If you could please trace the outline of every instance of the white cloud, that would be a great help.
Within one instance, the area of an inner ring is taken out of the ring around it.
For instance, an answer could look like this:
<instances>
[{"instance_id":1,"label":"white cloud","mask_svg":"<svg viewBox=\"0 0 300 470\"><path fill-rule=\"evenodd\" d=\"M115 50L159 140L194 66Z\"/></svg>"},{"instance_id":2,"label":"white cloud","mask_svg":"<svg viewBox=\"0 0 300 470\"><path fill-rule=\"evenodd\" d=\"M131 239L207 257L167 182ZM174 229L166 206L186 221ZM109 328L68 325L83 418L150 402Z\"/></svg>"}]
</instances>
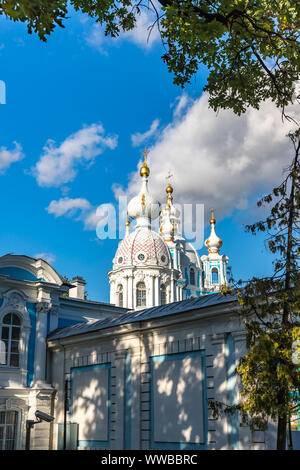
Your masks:
<instances>
[{"instance_id":1,"label":"white cloud","mask_svg":"<svg viewBox=\"0 0 300 470\"><path fill-rule=\"evenodd\" d=\"M208 107L208 97L205 93L198 100L192 101L184 114L179 117L179 108L186 104L186 100L179 102L172 121L166 126L153 146L149 155L150 176L149 187L152 193L162 201L165 197L166 177L169 171L173 174L174 202L183 203L205 203L206 213L211 207L215 208L216 219L232 214L235 209L245 211L254 196L255 200L262 192L269 191L281 180L283 168L287 166L293 150L286 135L293 126L287 122L282 122L280 111L270 102L263 103L260 110L249 109L244 116L238 117L228 110L222 110L217 114ZM137 172L130 176L130 183L125 192L128 196L135 195L140 187L140 178ZM123 194L124 189L114 184L113 188L116 196ZM296 117L294 108L291 112Z\"/></svg>"},{"instance_id":2,"label":"white cloud","mask_svg":"<svg viewBox=\"0 0 300 470\"><path fill-rule=\"evenodd\" d=\"M156 19L153 14L147 10L142 10L140 14L137 17L136 25L134 29L124 33L120 37L120 38L131 42L143 48L151 48L156 42L160 40L160 35L157 26L154 26L150 32L150 28Z\"/></svg>"},{"instance_id":3,"label":"white cloud","mask_svg":"<svg viewBox=\"0 0 300 470\"><path fill-rule=\"evenodd\" d=\"M71 198L65 197L58 200L58 201L54 200L50 203L47 209L48 213L53 214L58 217L63 215L72 216L79 210L84 211L91 209L91 205L87 199L81 198Z\"/></svg>"},{"instance_id":4,"label":"white cloud","mask_svg":"<svg viewBox=\"0 0 300 470\"><path fill-rule=\"evenodd\" d=\"M103 153L106 148L113 149L117 146L117 136L105 136L102 124L92 124L83 128L67 137L58 147L53 140L49 140L43 149L43 153L36 165L33 169L33 173L37 180L39 186L60 186L66 183L73 181L77 173L77 169L78 165L85 163L89 165L92 164L97 156Z\"/></svg>"},{"instance_id":5,"label":"white cloud","mask_svg":"<svg viewBox=\"0 0 300 470\"><path fill-rule=\"evenodd\" d=\"M4 146L0 147L0 173L2 174L9 168L12 163L22 160L25 156L22 152L22 148L20 144L16 142L14 142L15 147L13 150L9 150L5 147Z\"/></svg>"},{"instance_id":6,"label":"white cloud","mask_svg":"<svg viewBox=\"0 0 300 470\"><path fill-rule=\"evenodd\" d=\"M172 107L177 103L173 112L173 116L174 118L178 118L182 116L183 111L187 108L188 105L192 103L192 101L186 93L183 93L182 95L176 98L175 103L174 103L170 106Z\"/></svg>"},{"instance_id":7,"label":"white cloud","mask_svg":"<svg viewBox=\"0 0 300 470\"><path fill-rule=\"evenodd\" d=\"M149 28L154 23L155 19L154 13L144 9L137 15L135 28L126 32L121 32L118 37L112 38L104 35L105 28L99 23L94 23L91 27L89 22L84 24L88 24L88 30L84 36L88 45L96 49L103 54L107 54L106 46L112 46L120 44L123 41L128 41L144 49L149 49L160 40L160 35L157 26L154 26L150 32Z\"/></svg>"},{"instance_id":8,"label":"white cloud","mask_svg":"<svg viewBox=\"0 0 300 470\"><path fill-rule=\"evenodd\" d=\"M39 253L33 256L37 259L41 258L50 264L54 263L56 260L56 256L51 253Z\"/></svg>"},{"instance_id":9,"label":"white cloud","mask_svg":"<svg viewBox=\"0 0 300 470\"><path fill-rule=\"evenodd\" d=\"M77 221L83 222L85 230L95 230L98 224L104 219L106 214L104 210L102 210L102 206L97 207L93 206L87 199L83 198L72 198L64 197L58 200L53 200L46 209L49 214L53 214L57 217L65 216L68 217L73 218Z\"/></svg>"},{"instance_id":10,"label":"white cloud","mask_svg":"<svg viewBox=\"0 0 300 470\"><path fill-rule=\"evenodd\" d=\"M157 131L159 124L159 120L157 119L155 119L152 123L149 130L144 133L138 133L131 135L131 138L132 144L134 147L138 146L145 141L155 134L156 130Z\"/></svg>"}]
</instances>

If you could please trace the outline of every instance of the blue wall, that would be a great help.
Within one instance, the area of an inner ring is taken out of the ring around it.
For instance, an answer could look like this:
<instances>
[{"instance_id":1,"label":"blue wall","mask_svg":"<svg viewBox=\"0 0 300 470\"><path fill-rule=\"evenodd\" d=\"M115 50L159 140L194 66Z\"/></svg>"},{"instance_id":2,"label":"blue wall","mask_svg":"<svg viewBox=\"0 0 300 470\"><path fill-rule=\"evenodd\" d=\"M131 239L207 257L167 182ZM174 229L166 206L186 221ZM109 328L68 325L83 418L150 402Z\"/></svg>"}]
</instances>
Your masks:
<instances>
[{"instance_id":1,"label":"blue wall","mask_svg":"<svg viewBox=\"0 0 300 470\"><path fill-rule=\"evenodd\" d=\"M2 267L4 268L0 268L0 275L7 275L13 278L23 280L33 281L37 281L39 279L30 272L21 268L15 267Z\"/></svg>"},{"instance_id":2,"label":"blue wall","mask_svg":"<svg viewBox=\"0 0 300 470\"><path fill-rule=\"evenodd\" d=\"M32 303L26 303L27 311L28 309L30 319L31 327L29 339L28 350L28 355L27 370L28 368L27 377L27 387L31 387L30 386L34 376L34 361L35 351L36 329L36 304Z\"/></svg>"}]
</instances>

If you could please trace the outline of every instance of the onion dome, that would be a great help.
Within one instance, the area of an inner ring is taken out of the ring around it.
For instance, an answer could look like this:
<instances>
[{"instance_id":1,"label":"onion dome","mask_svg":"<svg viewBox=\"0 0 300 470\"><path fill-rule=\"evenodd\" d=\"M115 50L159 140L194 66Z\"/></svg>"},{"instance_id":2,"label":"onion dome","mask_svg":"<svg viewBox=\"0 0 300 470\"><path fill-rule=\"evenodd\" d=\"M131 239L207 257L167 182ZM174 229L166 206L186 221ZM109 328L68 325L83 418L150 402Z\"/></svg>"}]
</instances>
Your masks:
<instances>
[{"instance_id":1,"label":"onion dome","mask_svg":"<svg viewBox=\"0 0 300 470\"><path fill-rule=\"evenodd\" d=\"M208 252L211 253L219 253L219 251L223 243L221 239L216 235L215 228L216 221L214 217L214 212L212 208L212 213L210 221L211 227L211 233L209 237L205 242L205 246L208 248Z\"/></svg>"},{"instance_id":2,"label":"onion dome","mask_svg":"<svg viewBox=\"0 0 300 470\"><path fill-rule=\"evenodd\" d=\"M160 210L160 202L154 198L152 196L149 192L148 187L148 178L150 174L150 171L147 165L146 160L147 151L145 148L144 157L144 161L140 171L140 174L142 178L142 185L139 194L130 200L127 208L128 216L136 221L136 227L147 227L151 230L151 220L155 220L159 216Z\"/></svg>"},{"instance_id":3,"label":"onion dome","mask_svg":"<svg viewBox=\"0 0 300 470\"><path fill-rule=\"evenodd\" d=\"M114 259L114 269L121 268L127 266L155 266L168 267L171 262L171 256L167 245L157 233L144 227L137 227L130 235L125 237L120 243Z\"/></svg>"},{"instance_id":4,"label":"onion dome","mask_svg":"<svg viewBox=\"0 0 300 470\"><path fill-rule=\"evenodd\" d=\"M179 230L180 218L179 220L180 213L178 209L173 205L173 198L172 194L173 192L173 188L170 183L170 179L172 175L169 173L168 177L169 181L166 190L167 195L165 208L161 211L160 228L160 233L162 237L163 237L165 241L173 241L175 237L179 235Z\"/></svg>"}]
</instances>

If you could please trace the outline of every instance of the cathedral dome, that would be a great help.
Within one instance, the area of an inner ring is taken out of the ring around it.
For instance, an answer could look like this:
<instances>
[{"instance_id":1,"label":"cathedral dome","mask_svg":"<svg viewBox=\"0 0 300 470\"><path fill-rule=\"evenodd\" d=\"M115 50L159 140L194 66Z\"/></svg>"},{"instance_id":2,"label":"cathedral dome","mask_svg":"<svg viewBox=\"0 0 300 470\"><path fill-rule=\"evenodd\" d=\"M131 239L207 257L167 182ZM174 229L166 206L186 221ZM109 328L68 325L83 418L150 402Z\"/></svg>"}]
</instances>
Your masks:
<instances>
[{"instance_id":1,"label":"cathedral dome","mask_svg":"<svg viewBox=\"0 0 300 470\"><path fill-rule=\"evenodd\" d=\"M128 216L133 219L140 223L140 220L155 220L158 216L160 212L160 202L154 198L150 195L146 186L143 186L142 189L138 195L132 198L129 202L127 212L128 210Z\"/></svg>"},{"instance_id":2,"label":"cathedral dome","mask_svg":"<svg viewBox=\"0 0 300 470\"><path fill-rule=\"evenodd\" d=\"M141 227L142 228L137 228L129 235L124 238L120 243L114 259L114 269L115 269L127 266L154 266L169 267L171 260L170 253L168 247L161 237L154 231Z\"/></svg>"}]
</instances>

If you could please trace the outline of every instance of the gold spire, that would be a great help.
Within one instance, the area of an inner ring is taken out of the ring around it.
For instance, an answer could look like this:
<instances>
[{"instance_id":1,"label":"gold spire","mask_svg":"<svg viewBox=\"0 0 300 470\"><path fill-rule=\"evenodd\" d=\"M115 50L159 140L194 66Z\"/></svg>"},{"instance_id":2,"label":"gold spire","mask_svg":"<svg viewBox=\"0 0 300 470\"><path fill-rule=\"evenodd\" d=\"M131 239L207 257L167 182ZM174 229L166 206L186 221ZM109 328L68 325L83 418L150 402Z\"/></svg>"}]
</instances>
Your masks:
<instances>
[{"instance_id":1,"label":"gold spire","mask_svg":"<svg viewBox=\"0 0 300 470\"><path fill-rule=\"evenodd\" d=\"M216 222L215 218L214 217L214 209L211 209L211 215L210 224L215 224Z\"/></svg>"},{"instance_id":2,"label":"gold spire","mask_svg":"<svg viewBox=\"0 0 300 470\"><path fill-rule=\"evenodd\" d=\"M168 197L172 197L171 195L173 192L173 187L171 185L170 180L173 175L172 175L169 170L168 176L166 177L168 180L168 185L166 189L166 191L168 195Z\"/></svg>"},{"instance_id":3,"label":"gold spire","mask_svg":"<svg viewBox=\"0 0 300 470\"><path fill-rule=\"evenodd\" d=\"M130 221L127 213L127 219L125 225L126 229L125 227L125 237L129 236L130 234Z\"/></svg>"},{"instance_id":4,"label":"gold spire","mask_svg":"<svg viewBox=\"0 0 300 470\"><path fill-rule=\"evenodd\" d=\"M144 161L141 168L140 173L141 177L148 177L150 173L150 171L147 165L146 159L148 154L150 151L151 150L147 150L147 146L145 146L145 149L142 155L142 156L144 159Z\"/></svg>"}]
</instances>

